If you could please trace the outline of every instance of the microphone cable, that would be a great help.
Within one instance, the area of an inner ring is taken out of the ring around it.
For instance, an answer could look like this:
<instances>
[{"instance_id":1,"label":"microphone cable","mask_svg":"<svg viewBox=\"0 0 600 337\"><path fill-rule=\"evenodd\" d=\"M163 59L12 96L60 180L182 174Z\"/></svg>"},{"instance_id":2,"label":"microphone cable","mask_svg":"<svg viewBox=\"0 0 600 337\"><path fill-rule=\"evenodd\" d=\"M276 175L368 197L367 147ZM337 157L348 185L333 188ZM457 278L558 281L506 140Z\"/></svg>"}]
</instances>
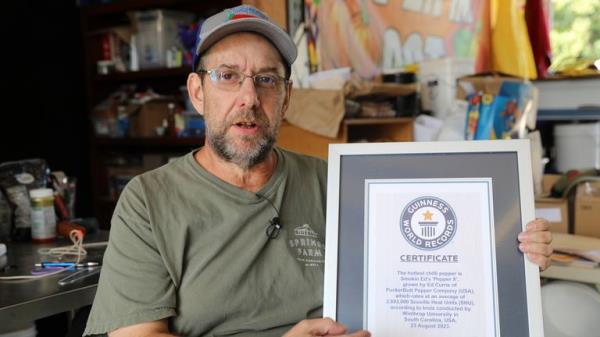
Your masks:
<instances>
[{"instance_id":1,"label":"microphone cable","mask_svg":"<svg viewBox=\"0 0 600 337\"><path fill-rule=\"evenodd\" d=\"M257 193L255 194L258 198L266 200L275 211L276 212L276 216L269 220L269 224L266 229L265 232L267 236L269 239L273 239L277 238L282 227L283 227L280 220L279 214L279 210L275 206L271 200L260 194Z\"/></svg>"}]
</instances>

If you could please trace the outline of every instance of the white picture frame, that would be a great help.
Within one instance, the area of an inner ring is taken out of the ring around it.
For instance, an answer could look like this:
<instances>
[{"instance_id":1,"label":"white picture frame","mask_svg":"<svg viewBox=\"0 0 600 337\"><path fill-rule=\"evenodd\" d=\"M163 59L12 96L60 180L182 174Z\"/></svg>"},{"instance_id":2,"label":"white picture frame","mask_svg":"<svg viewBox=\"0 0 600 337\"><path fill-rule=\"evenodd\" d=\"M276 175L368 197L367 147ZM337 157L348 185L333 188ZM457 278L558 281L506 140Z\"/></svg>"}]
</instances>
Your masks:
<instances>
[{"instance_id":1,"label":"white picture frame","mask_svg":"<svg viewBox=\"0 0 600 337\"><path fill-rule=\"evenodd\" d=\"M435 182L446 179L455 180L478 178L491 181L493 193L491 212L492 238L496 249L492 264L495 269L494 281L497 292L498 327L495 336L510 336L543 337L543 327L539 275L539 268L518 251L517 234L524 230L526 223L535 218L530 150L529 140L496 140L488 141L430 142L331 144L329 150L324 294L324 316L336 319L347 325L351 330L366 328L365 303L366 299L365 276L368 251L365 230L368 221L365 215L365 180L404 181L408 179L430 179ZM435 334L423 334L423 336L435 336Z\"/></svg>"}]
</instances>

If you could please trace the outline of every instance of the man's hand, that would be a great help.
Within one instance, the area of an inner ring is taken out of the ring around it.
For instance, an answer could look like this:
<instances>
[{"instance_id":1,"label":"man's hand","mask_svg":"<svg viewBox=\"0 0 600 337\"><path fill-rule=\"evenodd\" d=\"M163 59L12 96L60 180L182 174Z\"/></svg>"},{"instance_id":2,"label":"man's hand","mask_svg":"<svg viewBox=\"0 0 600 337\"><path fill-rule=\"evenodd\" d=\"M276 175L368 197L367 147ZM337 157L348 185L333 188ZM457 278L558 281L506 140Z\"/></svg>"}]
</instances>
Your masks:
<instances>
[{"instance_id":1,"label":"man's hand","mask_svg":"<svg viewBox=\"0 0 600 337\"><path fill-rule=\"evenodd\" d=\"M550 257L553 251L551 244L552 240L552 235L549 231L550 226L547 220L539 218L528 223L525 232L521 232L518 236L519 243L519 249L526 254L529 260L538 265L542 271L549 267L551 262Z\"/></svg>"},{"instance_id":2,"label":"man's hand","mask_svg":"<svg viewBox=\"0 0 600 337\"><path fill-rule=\"evenodd\" d=\"M329 318L322 318L318 319L307 319L298 323L282 337L304 337L327 336L354 337L369 337L370 333L364 330L355 332L351 334L346 334L347 328L343 325Z\"/></svg>"}]
</instances>

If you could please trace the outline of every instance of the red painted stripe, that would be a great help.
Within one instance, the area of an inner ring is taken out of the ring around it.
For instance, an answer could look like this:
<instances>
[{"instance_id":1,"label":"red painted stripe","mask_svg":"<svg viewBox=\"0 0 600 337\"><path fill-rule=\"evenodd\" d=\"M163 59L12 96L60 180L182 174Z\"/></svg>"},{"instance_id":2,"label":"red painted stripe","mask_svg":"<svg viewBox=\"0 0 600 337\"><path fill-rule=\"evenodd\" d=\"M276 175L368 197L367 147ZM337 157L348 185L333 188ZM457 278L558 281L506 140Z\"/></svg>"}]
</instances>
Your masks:
<instances>
[{"instance_id":1,"label":"red painted stripe","mask_svg":"<svg viewBox=\"0 0 600 337\"><path fill-rule=\"evenodd\" d=\"M229 20L233 20L247 18L256 18L256 16L251 14L243 13L238 13L240 14L236 14Z\"/></svg>"}]
</instances>

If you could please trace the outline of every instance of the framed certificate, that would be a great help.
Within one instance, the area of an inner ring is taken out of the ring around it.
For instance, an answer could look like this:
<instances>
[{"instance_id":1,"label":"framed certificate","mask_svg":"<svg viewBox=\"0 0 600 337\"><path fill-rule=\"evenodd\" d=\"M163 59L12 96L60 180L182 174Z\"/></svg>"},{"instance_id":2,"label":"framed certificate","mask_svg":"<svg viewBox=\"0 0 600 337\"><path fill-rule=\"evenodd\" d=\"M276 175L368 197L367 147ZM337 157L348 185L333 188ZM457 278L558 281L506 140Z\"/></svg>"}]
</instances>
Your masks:
<instances>
[{"instance_id":1,"label":"framed certificate","mask_svg":"<svg viewBox=\"0 0 600 337\"><path fill-rule=\"evenodd\" d=\"M469 142L380 143L330 145L329 156L324 303L324 316L331 317L347 325L351 330L367 329L376 337L396 336L429 337L507 336L543 337L543 329L538 267L526 259L518 249L517 235L534 216L533 189L529 144L528 140L498 140Z\"/></svg>"}]
</instances>

